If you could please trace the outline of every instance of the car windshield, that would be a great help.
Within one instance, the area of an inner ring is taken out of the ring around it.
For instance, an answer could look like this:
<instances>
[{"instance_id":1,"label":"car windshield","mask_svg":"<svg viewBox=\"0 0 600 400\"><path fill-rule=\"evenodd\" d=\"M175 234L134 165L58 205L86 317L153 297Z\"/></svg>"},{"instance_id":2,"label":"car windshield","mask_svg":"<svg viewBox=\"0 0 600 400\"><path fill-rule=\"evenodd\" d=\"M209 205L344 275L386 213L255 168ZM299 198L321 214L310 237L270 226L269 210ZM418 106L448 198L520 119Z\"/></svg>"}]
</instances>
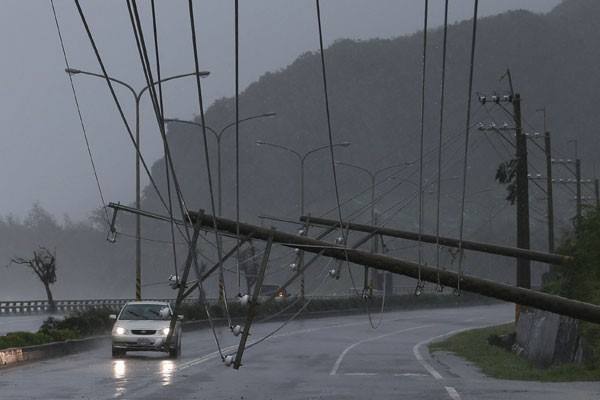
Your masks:
<instances>
[{"instance_id":1,"label":"car windshield","mask_svg":"<svg viewBox=\"0 0 600 400\"><path fill-rule=\"evenodd\" d=\"M124 308L119 317L119 320L167 320L172 316L168 306L159 304L129 304Z\"/></svg>"}]
</instances>

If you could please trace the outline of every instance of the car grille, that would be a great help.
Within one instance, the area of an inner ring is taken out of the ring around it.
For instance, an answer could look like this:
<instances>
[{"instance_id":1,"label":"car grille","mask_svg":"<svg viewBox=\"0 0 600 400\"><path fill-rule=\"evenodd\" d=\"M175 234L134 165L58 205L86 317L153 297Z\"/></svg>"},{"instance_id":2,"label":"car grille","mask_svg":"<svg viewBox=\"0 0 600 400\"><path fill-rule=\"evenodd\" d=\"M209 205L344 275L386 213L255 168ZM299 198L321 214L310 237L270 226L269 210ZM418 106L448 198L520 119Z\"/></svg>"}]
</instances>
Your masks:
<instances>
[{"instance_id":1,"label":"car grille","mask_svg":"<svg viewBox=\"0 0 600 400\"><path fill-rule=\"evenodd\" d=\"M132 334L139 335L154 335L156 332L156 330L131 330Z\"/></svg>"}]
</instances>

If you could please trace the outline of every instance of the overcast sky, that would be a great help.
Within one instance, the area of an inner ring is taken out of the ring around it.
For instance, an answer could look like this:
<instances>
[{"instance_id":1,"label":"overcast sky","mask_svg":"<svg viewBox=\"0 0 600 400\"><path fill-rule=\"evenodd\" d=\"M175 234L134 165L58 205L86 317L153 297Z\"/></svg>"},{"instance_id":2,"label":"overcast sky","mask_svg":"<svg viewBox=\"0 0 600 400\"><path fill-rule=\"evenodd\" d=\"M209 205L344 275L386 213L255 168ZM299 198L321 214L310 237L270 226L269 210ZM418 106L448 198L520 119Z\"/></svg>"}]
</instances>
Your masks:
<instances>
[{"instance_id":1,"label":"overcast sky","mask_svg":"<svg viewBox=\"0 0 600 400\"><path fill-rule=\"evenodd\" d=\"M0 145L0 215L14 214L22 217L36 200L59 217L66 213L75 219L85 218L100 202L67 77L49 1L2 0L0 16L0 47L2 54L0 65L0 121L2 141ZM318 48L314 0L241 0L240 5L240 63L242 88L267 72L288 66L300 53ZM132 201L134 190L134 152L104 82L96 77L76 76L76 86L106 201ZM418 31L422 23L423 0L321 0L326 45L340 38L389 38ZM212 72L202 83L207 106L215 99L233 94L233 0L199 0L194 2L199 42L201 68ZM96 1L82 1L82 5L110 75L126 81L137 87L143 86L143 75L135 47L125 1ZM166 76L193 71L187 0L157 0L162 75ZM71 67L100 73L73 1L55 0ZM192 118L198 109L194 86L180 80L165 85L165 108L167 117ZM561 0L480 0L480 15L484 16L519 8L542 12L551 10ZM142 106L142 150L149 163L160 157L162 147L148 98ZM468 19L472 12L472 0L452 0L451 5L451 21ZM443 0L430 0L430 24L435 27L442 23ZM119 97L133 123L133 100L127 92L119 91ZM139 1L149 42L151 37L148 1Z\"/></svg>"}]
</instances>

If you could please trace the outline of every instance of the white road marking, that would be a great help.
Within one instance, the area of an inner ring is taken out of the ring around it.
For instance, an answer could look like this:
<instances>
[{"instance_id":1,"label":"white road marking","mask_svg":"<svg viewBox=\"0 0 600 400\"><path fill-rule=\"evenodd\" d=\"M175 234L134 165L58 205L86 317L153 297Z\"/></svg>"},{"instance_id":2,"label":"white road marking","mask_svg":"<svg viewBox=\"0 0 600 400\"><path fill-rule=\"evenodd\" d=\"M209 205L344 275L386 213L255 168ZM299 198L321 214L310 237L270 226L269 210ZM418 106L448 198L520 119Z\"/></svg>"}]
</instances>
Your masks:
<instances>
[{"instance_id":1,"label":"white road marking","mask_svg":"<svg viewBox=\"0 0 600 400\"><path fill-rule=\"evenodd\" d=\"M454 387L446 386L445 387L445 388L452 400L461 400L461 398L459 394Z\"/></svg>"},{"instance_id":2,"label":"white road marking","mask_svg":"<svg viewBox=\"0 0 600 400\"><path fill-rule=\"evenodd\" d=\"M338 370L343 359L347 353L355 347L361 344L372 341L378 340L383 338L401 333L432 326L434 325L424 325L410 328L408 328L381 335L374 337L367 338L357 342L347 347L340 355L336 361L329 375L336 375L337 371Z\"/></svg>"},{"instance_id":3,"label":"white road marking","mask_svg":"<svg viewBox=\"0 0 600 400\"><path fill-rule=\"evenodd\" d=\"M344 375L349 376L374 376L378 374L376 373L358 372L354 372L356 373L344 373Z\"/></svg>"},{"instance_id":4,"label":"white road marking","mask_svg":"<svg viewBox=\"0 0 600 400\"><path fill-rule=\"evenodd\" d=\"M479 329L491 326L499 325L511 322L513 321L504 321L506 322L495 323L477 326L473 326L455 330L424 340L416 344L413 348L413 352L416 358L427 371L437 380L442 380L443 378L441 374L430 364L424 359L419 350L422 346L431 342L435 340L440 339L465 331L475 329ZM454 387L444 386L449 395L453 400L460 400L460 396Z\"/></svg>"},{"instance_id":5,"label":"white road marking","mask_svg":"<svg viewBox=\"0 0 600 400\"><path fill-rule=\"evenodd\" d=\"M422 377L427 376L427 374L419 373L397 373L393 375L397 377Z\"/></svg>"},{"instance_id":6,"label":"white road marking","mask_svg":"<svg viewBox=\"0 0 600 400\"><path fill-rule=\"evenodd\" d=\"M368 323L368 321L362 321L360 322L347 323L343 324L338 324L321 327L304 329L286 333L278 334L271 336L268 340L276 338L292 336L300 334L310 333L316 331L327 329L345 327L359 325L363 325ZM219 357L219 352L215 351L184 363L177 366L177 370L183 370L193 366L201 364L215 358ZM238 345L234 345L221 349L224 355L237 349ZM248 344L252 344L252 342Z\"/></svg>"}]
</instances>

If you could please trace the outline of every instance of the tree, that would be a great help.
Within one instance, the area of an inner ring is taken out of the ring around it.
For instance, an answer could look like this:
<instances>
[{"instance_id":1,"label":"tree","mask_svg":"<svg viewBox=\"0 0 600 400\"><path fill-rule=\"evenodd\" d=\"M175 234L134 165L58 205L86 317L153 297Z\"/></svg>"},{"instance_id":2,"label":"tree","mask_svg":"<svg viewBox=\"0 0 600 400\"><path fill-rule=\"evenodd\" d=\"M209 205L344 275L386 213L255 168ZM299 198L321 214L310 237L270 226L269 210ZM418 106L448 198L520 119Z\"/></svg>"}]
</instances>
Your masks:
<instances>
[{"instance_id":1,"label":"tree","mask_svg":"<svg viewBox=\"0 0 600 400\"><path fill-rule=\"evenodd\" d=\"M40 246L39 249L33 252L33 258L29 259L17 257L11 259L11 264L23 265L32 269L35 274L39 277L45 288L49 306L49 312L55 312L56 308L50 287L50 285L56 283L56 255L46 248Z\"/></svg>"},{"instance_id":2,"label":"tree","mask_svg":"<svg viewBox=\"0 0 600 400\"><path fill-rule=\"evenodd\" d=\"M511 205L514 205L517 195L517 188L516 184L517 168L518 160L514 159L502 163L498 166L495 178L499 183L506 185L507 193L506 200L510 202Z\"/></svg>"}]
</instances>

